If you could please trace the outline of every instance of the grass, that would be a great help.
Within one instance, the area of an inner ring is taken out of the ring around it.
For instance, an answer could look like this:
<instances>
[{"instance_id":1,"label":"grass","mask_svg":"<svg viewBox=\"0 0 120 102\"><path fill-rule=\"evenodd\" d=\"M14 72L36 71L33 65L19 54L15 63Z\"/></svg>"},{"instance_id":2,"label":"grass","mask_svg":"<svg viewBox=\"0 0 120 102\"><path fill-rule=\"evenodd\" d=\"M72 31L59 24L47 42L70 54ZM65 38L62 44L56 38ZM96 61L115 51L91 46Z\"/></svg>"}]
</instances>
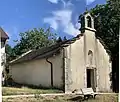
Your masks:
<instances>
[{"instance_id":1,"label":"grass","mask_svg":"<svg viewBox=\"0 0 120 102\"><path fill-rule=\"evenodd\" d=\"M31 98L24 98L26 97L22 98L13 98L3 99L3 102L80 102L82 101L82 97L80 96L74 95L70 96L72 95L66 95L62 96L52 96L42 97L40 96L36 98L35 97ZM95 99L89 99L81 102L115 102L118 102L118 95L112 94L110 95L97 95Z\"/></svg>"},{"instance_id":2,"label":"grass","mask_svg":"<svg viewBox=\"0 0 120 102\"><path fill-rule=\"evenodd\" d=\"M3 96L8 95L21 95L34 94L39 94L52 93L60 93L63 91L56 89L35 89L24 87L20 88L10 87L2 87L2 94Z\"/></svg>"},{"instance_id":3,"label":"grass","mask_svg":"<svg viewBox=\"0 0 120 102\"><path fill-rule=\"evenodd\" d=\"M81 100L83 100L83 97L78 95L72 95L56 96L47 96L45 97L39 96L36 94L55 93L59 93L63 92L63 91L56 89L34 89L26 87L17 88L11 87L2 87L2 94L3 96L8 95L24 95L31 94L35 94L36 97L28 97L30 98L26 97L12 98L3 98L3 102L81 102ZM108 95L97 95L95 99L91 99L93 98L86 100L82 101L83 102L118 102L118 94L112 94Z\"/></svg>"}]
</instances>

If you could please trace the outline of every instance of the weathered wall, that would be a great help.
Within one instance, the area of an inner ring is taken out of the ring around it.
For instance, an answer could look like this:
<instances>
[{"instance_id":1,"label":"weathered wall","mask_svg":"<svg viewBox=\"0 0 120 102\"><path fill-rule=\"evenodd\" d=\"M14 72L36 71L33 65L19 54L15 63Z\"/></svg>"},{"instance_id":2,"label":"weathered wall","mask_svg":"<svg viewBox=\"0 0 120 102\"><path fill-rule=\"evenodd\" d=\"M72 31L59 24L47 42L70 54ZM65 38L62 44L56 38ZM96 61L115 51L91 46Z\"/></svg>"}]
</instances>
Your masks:
<instances>
[{"instance_id":1,"label":"weathered wall","mask_svg":"<svg viewBox=\"0 0 120 102\"><path fill-rule=\"evenodd\" d=\"M77 40L66 48L67 53L66 56L67 56L66 59L67 61L66 62L67 66L66 64L67 71L70 73L65 73L69 75L66 75L66 77L67 78L66 81L68 80L66 87L66 90L67 92L72 91L76 89L79 89L84 87L84 48L83 50L84 46L83 48L84 44L83 41L84 41L82 36L80 39L80 40Z\"/></svg>"},{"instance_id":2,"label":"weathered wall","mask_svg":"<svg viewBox=\"0 0 120 102\"><path fill-rule=\"evenodd\" d=\"M6 62L6 57L5 50L5 46L0 49L1 57L1 62ZM1 68L3 72L4 66L5 65L1 65Z\"/></svg>"},{"instance_id":3,"label":"weathered wall","mask_svg":"<svg viewBox=\"0 0 120 102\"><path fill-rule=\"evenodd\" d=\"M94 86L96 86L96 91L111 91L110 88L111 83L110 80L110 75L109 77L111 70L111 63L109 61L109 56L106 51L104 47L99 41L100 40L97 40L95 36L95 32L94 32L87 30L86 29L84 36L84 55L86 56L84 56L86 68L90 66L90 67L95 68L96 68L96 78L95 76L96 84L98 84ZM93 53L92 63L90 64L89 58L88 57L88 53L90 49ZM83 87L87 87L87 80L85 80L85 86ZM87 78L87 75L84 75L86 78L84 79L88 79ZM83 73L86 74L86 73L87 72ZM85 70L86 72L86 69Z\"/></svg>"},{"instance_id":4,"label":"weathered wall","mask_svg":"<svg viewBox=\"0 0 120 102\"><path fill-rule=\"evenodd\" d=\"M84 56L85 54L84 58L85 56L85 61L86 67L90 65L89 58L88 57L88 53L90 49L93 53L92 64L92 66L94 66L95 68L96 64L95 58L96 54L95 56L96 52L95 45L95 41L96 37L95 39L95 33L88 30L86 30L84 36Z\"/></svg>"},{"instance_id":5,"label":"weathered wall","mask_svg":"<svg viewBox=\"0 0 120 102\"><path fill-rule=\"evenodd\" d=\"M58 55L51 58L50 59L50 60L53 64L53 84L54 86L59 88L63 88L63 84L64 82L63 77L64 79L64 75L63 70L64 72L63 65L63 54L61 50L61 54Z\"/></svg>"},{"instance_id":6,"label":"weathered wall","mask_svg":"<svg viewBox=\"0 0 120 102\"><path fill-rule=\"evenodd\" d=\"M98 87L99 91L112 91L110 87L111 87L110 74L112 70L111 65L111 63L109 59L110 59L108 53L107 55L106 51L103 46L99 41L100 40L97 40L97 44L99 48L98 49L98 54L99 52L97 59L98 57L98 62L99 60L98 65Z\"/></svg>"},{"instance_id":7,"label":"weathered wall","mask_svg":"<svg viewBox=\"0 0 120 102\"><path fill-rule=\"evenodd\" d=\"M5 53L5 47L3 47L0 49L1 53Z\"/></svg>"},{"instance_id":8,"label":"weathered wall","mask_svg":"<svg viewBox=\"0 0 120 102\"><path fill-rule=\"evenodd\" d=\"M11 65L10 68L11 69L10 72L12 75L12 77L15 82L27 84L37 85L41 85L45 87L50 87L51 85L51 69L50 64L45 60L47 59L42 59L38 60L34 60L20 63ZM62 77L63 75L63 68L61 67L62 65L61 66L62 58L61 60L62 55L57 55L57 56L50 58L49 61L51 61L53 64L53 75L54 73L53 78L54 76L53 81L53 83L54 87L61 88L63 83Z\"/></svg>"},{"instance_id":9,"label":"weathered wall","mask_svg":"<svg viewBox=\"0 0 120 102\"><path fill-rule=\"evenodd\" d=\"M87 87L87 74L86 69L89 68L96 69L95 82L96 91L111 91L110 88L110 77L109 75L111 71L111 64L109 62L109 56L104 48L104 46L97 40L95 36L95 32L94 32L87 30L86 30L83 36L78 40L77 40L66 48L65 49L65 82L65 86L66 92L73 91L73 90ZM91 50L93 54L91 64L89 59L88 54L89 50Z\"/></svg>"},{"instance_id":10,"label":"weathered wall","mask_svg":"<svg viewBox=\"0 0 120 102\"><path fill-rule=\"evenodd\" d=\"M15 64L11 66L10 66L12 77L15 82L27 84L40 85L45 85L43 86L47 87L51 85L50 76L51 76L50 72L50 68L49 63L46 62L45 59L43 60L37 60L21 63Z\"/></svg>"},{"instance_id":11,"label":"weathered wall","mask_svg":"<svg viewBox=\"0 0 120 102\"><path fill-rule=\"evenodd\" d=\"M95 39L96 39L95 36L95 32L93 32L89 30L85 30L84 37L84 60L85 58L84 62L85 60L84 64L85 62L84 76L85 77L84 80L85 78L84 83L85 86L83 87L87 87L87 69L90 68L94 69L97 68L96 63L96 56L97 56L96 52ZM93 53L91 60L90 59L88 53L90 52L88 51L92 51L92 55ZM97 77L93 77L95 78L94 84L95 88L97 86L95 85L97 81L97 79L96 81Z\"/></svg>"}]
</instances>

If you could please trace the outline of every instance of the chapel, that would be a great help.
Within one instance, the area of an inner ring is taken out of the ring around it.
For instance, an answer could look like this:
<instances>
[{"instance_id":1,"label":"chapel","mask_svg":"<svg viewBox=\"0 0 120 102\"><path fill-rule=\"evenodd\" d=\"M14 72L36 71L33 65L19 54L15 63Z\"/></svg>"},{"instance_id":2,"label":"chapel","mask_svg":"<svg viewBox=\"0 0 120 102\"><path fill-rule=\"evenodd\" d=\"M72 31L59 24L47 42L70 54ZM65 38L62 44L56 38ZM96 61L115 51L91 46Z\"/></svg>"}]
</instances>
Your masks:
<instances>
[{"instance_id":1,"label":"chapel","mask_svg":"<svg viewBox=\"0 0 120 102\"><path fill-rule=\"evenodd\" d=\"M94 27L94 19L89 12L84 12L80 17L81 28L80 29L81 33L77 35L77 36L69 40L64 41L56 44L49 47L36 50L32 50L25 53L16 59L10 62L10 74L12 75L12 79L16 82L18 83L31 85L49 87L54 87L59 88L64 90L64 92L71 92L76 89L92 87L94 91L101 91L106 92L111 91L111 83L110 74L112 70L111 65L110 57L106 50L104 45L100 40L96 38L96 31Z\"/></svg>"}]
</instances>

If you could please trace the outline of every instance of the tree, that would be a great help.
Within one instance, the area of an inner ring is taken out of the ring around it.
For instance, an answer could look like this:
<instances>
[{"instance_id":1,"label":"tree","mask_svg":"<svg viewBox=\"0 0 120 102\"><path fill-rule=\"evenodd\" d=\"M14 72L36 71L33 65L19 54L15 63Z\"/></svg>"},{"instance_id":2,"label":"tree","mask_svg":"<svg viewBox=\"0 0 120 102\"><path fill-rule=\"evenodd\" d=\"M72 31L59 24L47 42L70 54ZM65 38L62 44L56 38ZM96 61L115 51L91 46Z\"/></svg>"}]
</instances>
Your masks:
<instances>
[{"instance_id":1,"label":"tree","mask_svg":"<svg viewBox=\"0 0 120 102\"><path fill-rule=\"evenodd\" d=\"M66 41L67 40L66 36L64 36L63 41Z\"/></svg>"},{"instance_id":2,"label":"tree","mask_svg":"<svg viewBox=\"0 0 120 102\"><path fill-rule=\"evenodd\" d=\"M118 12L113 11L111 8L110 4L105 4L107 5L98 5L94 8L91 10L92 14L94 15L95 21L95 28L97 31L97 32L96 36L100 37L106 44L112 52L112 54L117 52L119 51L117 50L114 52L112 51L114 50L113 47L114 47L118 44L119 40L119 33L118 35L119 29L119 21L117 17Z\"/></svg>"},{"instance_id":3,"label":"tree","mask_svg":"<svg viewBox=\"0 0 120 102\"><path fill-rule=\"evenodd\" d=\"M50 29L45 30L41 28L37 29L37 28L32 29L34 30L30 30L26 32L22 33L20 33L20 41L17 41L17 45L13 47L15 48L11 49L13 50L14 57L17 57L26 52L30 50L33 50L40 49L40 48L49 46L55 43L56 43L56 34L52 34L50 31Z\"/></svg>"},{"instance_id":4,"label":"tree","mask_svg":"<svg viewBox=\"0 0 120 102\"><path fill-rule=\"evenodd\" d=\"M62 42L62 38L60 37L59 37L56 42L58 43Z\"/></svg>"},{"instance_id":5,"label":"tree","mask_svg":"<svg viewBox=\"0 0 120 102\"><path fill-rule=\"evenodd\" d=\"M13 52L13 48L8 44L7 43L5 47L6 57L6 62L8 62L15 58L15 53Z\"/></svg>"},{"instance_id":6,"label":"tree","mask_svg":"<svg viewBox=\"0 0 120 102\"><path fill-rule=\"evenodd\" d=\"M90 11L93 16L94 16L95 22L95 29L97 30L96 35L98 37L102 39L107 46L108 48L107 50L109 51L110 49L112 61L112 69L113 67L112 72L113 84L116 84L112 86L116 88L114 91L118 92L119 84L118 85L119 81L119 78L118 80L119 76L119 48L118 50L119 46L118 47L119 43L119 29L120 13L120 1L118 0L108 0L107 3L108 4L101 5L97 5L94 9L93 7ZM116 75L116 78L113 77Z\"/></svg>"}]
</instances>

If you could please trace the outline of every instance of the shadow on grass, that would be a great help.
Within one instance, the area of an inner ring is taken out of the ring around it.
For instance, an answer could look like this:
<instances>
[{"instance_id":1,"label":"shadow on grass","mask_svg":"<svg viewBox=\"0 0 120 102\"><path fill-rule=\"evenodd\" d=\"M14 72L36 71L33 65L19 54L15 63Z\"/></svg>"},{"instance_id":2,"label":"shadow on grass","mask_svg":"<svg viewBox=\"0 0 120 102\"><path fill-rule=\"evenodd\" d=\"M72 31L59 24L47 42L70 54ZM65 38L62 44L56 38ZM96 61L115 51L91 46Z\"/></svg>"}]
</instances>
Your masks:
<instances>
[{"instance_id":1,"label":"shadow on grass","mask_svg":"<svg viewBox=\"0 0 120 102\"><path fill-rule=\"evenodd\" d=\"M78 96L68 99L68 101L78 102L82 102L83 101L83 97L81 96Z\"/></svg>"}]
</instances>

